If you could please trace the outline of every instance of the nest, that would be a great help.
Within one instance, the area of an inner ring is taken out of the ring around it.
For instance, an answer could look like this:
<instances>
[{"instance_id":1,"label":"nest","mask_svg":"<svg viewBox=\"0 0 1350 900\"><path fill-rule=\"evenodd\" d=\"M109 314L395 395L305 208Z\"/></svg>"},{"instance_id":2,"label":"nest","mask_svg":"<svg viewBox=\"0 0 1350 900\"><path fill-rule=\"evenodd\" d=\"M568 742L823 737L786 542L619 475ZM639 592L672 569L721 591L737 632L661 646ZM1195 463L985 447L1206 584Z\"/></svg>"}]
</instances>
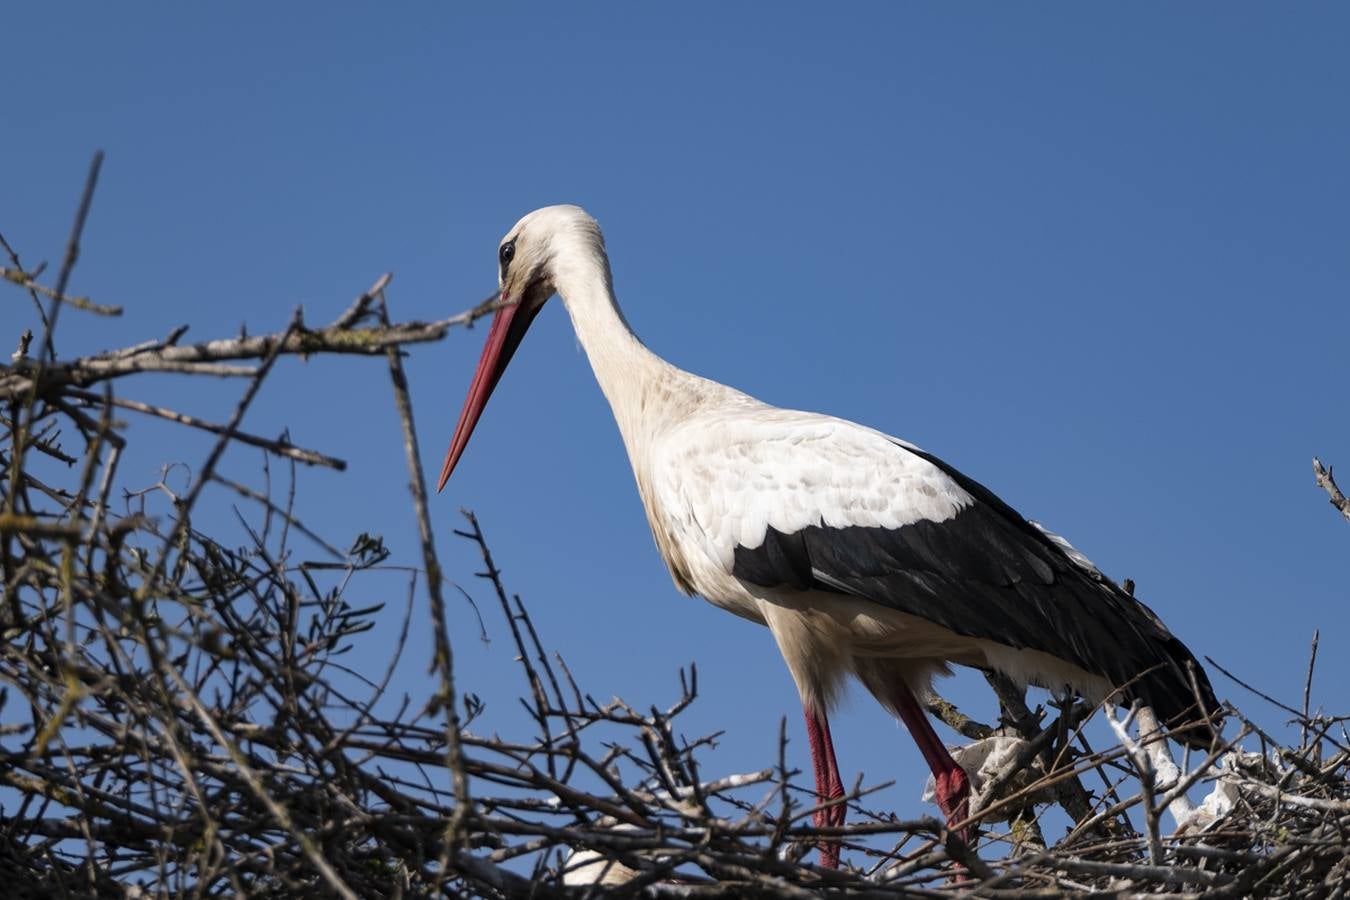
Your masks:
<instances>
[{"instance_id":1,"label":"nest","mask_svg":"<svg viewBox=\"0 0 1350 900\"><path fill-rule=\"evenodd\" d=\"M746 897L1050 896L1068 893L1339 897L1350 874L1350 746L1344 719L1280 704L1300 730L1297 745L1284 745L1230 707L1226 736L1183 769L1145 715L1072 701L1032 710L1019 689L992 675L1002 720L984 726L934 696L929 709L977 744L965 757L981 786L971 821L980 838L968 847L934 817L902 818L872 807L872 789L848 794L849 825L825 832L810 827L818 801L788 764L786 735L762 770L725 776L708 772L713 735L685 736L680 717L697 698L697 671L681 672L682 694L659 706L597 701L576 683L504 583L478 521L470 513L458 534L481 553L483 581L511 636L529 724L519 736L481 732L471 673L456 672L444 588L431 530L400 348L436 339L492 310L491 302L439 323L392 322L382 279L327 326L310 329L298 314L278 332L181 345L181 335L64 362L56 353L57 315L110 315L118 310L64 293L83 217L53 287L8 245L3 277L32 298L36 322L1 373L0 570L3 574L0 724L0 876L10 896L143 897L217 896ZM292 484L297 465L343 466L339 458L246 431L248 406L283 355L358 354L383 358L402 429L421 540L407 592L393 602L362 578L388 568L391 552L371 529L341 549L305 524ZM149 416L209 438L191 477L127 486L118 467L131 439L119 415ZM143 371L241 379L240 401L228 420L214 423L121 392ZM398 616L402 634L379 678L345 669L342 656L380 617ZM432 635L426 695L401 702L385 693L414 630ZM275 483L269 467L250 485L221 476L217 463L230 448L251 447L290 472L291 490ZM197 525L239 499L244 543ZM1094 750L1083 729L1095 715L1107 718L1116 744ZM820 841L843 844L845 867L830 871L813 864ZM1049 843L1039 823L1050 808L1075 824Z\"/></svg>"}]
</instances>

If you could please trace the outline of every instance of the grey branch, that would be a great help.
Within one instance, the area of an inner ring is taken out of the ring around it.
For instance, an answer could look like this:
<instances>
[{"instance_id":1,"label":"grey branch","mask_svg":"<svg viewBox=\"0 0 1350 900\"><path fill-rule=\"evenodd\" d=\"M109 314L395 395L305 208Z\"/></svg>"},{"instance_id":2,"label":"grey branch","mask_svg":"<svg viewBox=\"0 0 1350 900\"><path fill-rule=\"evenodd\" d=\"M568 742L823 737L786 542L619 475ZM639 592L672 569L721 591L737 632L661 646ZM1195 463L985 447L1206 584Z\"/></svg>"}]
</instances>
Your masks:
<instances>
[{"instance_id":1,"label":"grey branch","mask_svg":"<svg viewBox=\"0 0 1350 900\"><path fill-rule=\"evenodd\" d=\"M279 456L287 457L306 464L322 466L342 471L347 467L344 460L293 445L285 438L268 439L237 430L230 432L225 425L209 422L193 416L138 401L115 397L106 400L102 395L70 388L66 394L94 404L109 402L114 406L150 415L218 435L229 434L232 440L265 449Z\"/></svg>"},{"instance_id":2,"label":"grey branch","mask_svg":"<svg viewBox=\"0 0 1350 900\"><path fill-rule=\"evenodd\" d=\"M433 322L410 322L356 326L371 295L388 283L388 274L337 320L322 328L310 329L301 324L293 329L256 336L242 336L184 345L166 342L41 366L26 358L0 368L0 400L27 397L34 392L39 398L68 387L86 387L107 380L147 371L230 376L253 376L257 370L252 366L230 365L248 360L263 360L275 351L280 355L338 354L381 355L390 347L441 340L452 327L466 326L500 308L496 296L458 314Z\"/></svg>"},{"instance_id":3,"label":"grey branch","mask_svg":"<svg viewBox=\"0 0 1350 900\"><path fill-rule=\"evenodd\" d=\"M38 283L32 274L19 269L0 266L0 278L20 286L40 296L86 311L105 316L120 316L123 311L122 307L95 303L86 297L65 295L60 295L54 290Z\"/></svg>"},{"instance_id":4,"label":"grey branch","mask_svg":"<svg viewBox=\"0 0 1350 900\"><path fill-rule=\"evenodd\" d=\"M964 713L952 703L939 695L936 691L931 691L924 701L924 706L927 711L961 735L973 741L990 737L995 732L991 726L977 721Z\"/></svg>"},{"instance_id":5,"label":"grey branch","mask_svg":"<svg viewBox=\"0 0 1350 900\"><path fill-rule=\"evenodd\" d=\"M1346 520L1350 522L1350 502L1337 486L1330 468L1324 467L1319 458L1315 456L1312 462L1315 481L1318 486L1327 492L1331 505L1338 509Z\"/></svg>"}]
</instances>

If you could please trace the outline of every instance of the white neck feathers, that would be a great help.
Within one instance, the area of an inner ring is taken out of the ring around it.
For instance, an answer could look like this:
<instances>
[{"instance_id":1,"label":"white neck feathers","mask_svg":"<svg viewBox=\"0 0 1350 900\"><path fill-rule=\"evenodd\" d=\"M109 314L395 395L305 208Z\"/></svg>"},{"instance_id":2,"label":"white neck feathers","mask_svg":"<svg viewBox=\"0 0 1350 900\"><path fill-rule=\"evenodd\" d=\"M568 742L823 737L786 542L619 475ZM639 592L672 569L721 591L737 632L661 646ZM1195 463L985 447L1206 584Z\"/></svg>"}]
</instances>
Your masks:
<instances>
[{"instance_id":1,"label":"white neck feathers","mask_svg":"<svg viewBox=\"0 0 1350 900\"><path fill-rule=\"evenodd\" d=\"M613 295L608 264L602 249L591 245L570 247L555 256L553 276L554 284L572 321L575 332L590 362L597 380L611 407L630 454L645 448L646 438L654 425L652 399L669 395L669 382L683 374L650 351L636 336L624 318Z\"/></svg>"}]
</instances>

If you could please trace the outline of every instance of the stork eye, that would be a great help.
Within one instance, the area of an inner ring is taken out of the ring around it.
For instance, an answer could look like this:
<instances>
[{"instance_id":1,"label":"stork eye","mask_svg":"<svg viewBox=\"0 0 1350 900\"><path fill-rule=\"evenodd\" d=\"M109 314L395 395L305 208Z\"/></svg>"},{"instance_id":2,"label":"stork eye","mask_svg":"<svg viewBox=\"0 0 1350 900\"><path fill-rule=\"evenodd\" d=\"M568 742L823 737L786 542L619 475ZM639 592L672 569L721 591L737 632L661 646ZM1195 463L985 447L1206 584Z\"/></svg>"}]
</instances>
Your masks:
<instances>
[{"instance_id":1,"label":"stork eye","mask_svg":"<svg viewBox=\"0 0 1350 900\"><path fill-rule=\"evenodd\" d=\"M511 240L501 246L499 256L502 273L504 274L510 263L514 259L515 245L515 241Z\"/></svg>"}]
</instances>

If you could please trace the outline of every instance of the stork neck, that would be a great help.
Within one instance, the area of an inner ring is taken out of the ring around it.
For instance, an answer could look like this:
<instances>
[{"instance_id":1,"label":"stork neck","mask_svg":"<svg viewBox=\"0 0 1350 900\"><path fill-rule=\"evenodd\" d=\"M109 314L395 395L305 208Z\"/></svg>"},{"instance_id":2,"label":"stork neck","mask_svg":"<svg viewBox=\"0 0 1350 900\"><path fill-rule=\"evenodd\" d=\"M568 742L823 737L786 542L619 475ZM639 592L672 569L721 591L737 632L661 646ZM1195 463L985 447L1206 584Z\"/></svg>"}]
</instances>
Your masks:
<instances>
[{"instance_id":1,"label":"stork neck","mask_svg":"<svg viewBox=\"0 0 1350 900\"><path fill-rule=\"evenodd\" d=\"M645 445L645 438L654 418L644 415L659 398L668 398L670 393L656 389L656 381L681 372L656 355L640 341L626 321L613 295L607 266L602 264L555 277L555 284L572 321L575 332L590 362L597 380L610 405L630 455Z\"/></svg>"}]
</instances>

